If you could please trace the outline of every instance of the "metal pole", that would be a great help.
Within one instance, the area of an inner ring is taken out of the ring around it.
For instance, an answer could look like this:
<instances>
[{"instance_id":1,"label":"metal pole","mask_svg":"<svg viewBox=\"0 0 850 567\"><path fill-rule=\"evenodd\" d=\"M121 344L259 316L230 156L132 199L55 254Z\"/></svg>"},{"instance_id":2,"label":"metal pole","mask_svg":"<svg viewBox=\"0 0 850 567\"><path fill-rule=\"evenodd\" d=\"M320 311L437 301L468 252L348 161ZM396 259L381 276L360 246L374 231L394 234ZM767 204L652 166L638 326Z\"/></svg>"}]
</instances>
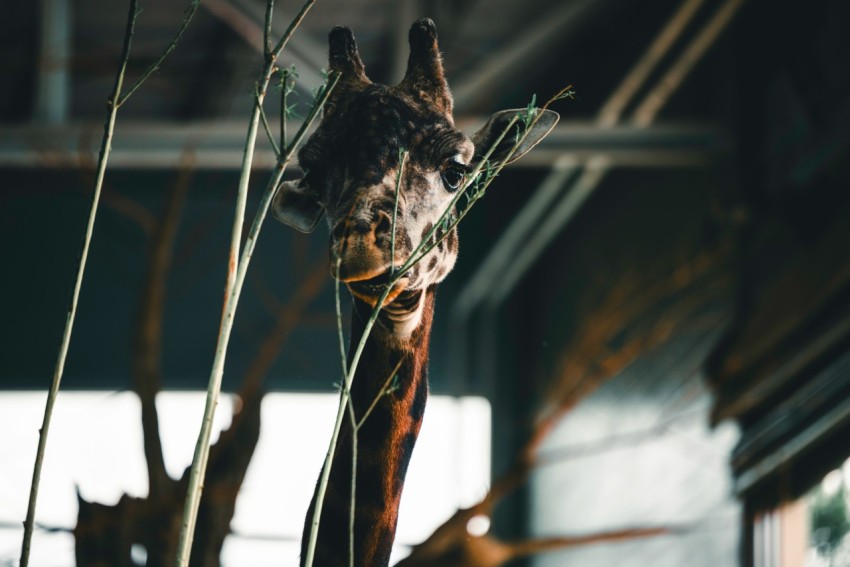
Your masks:
<instances>
[{"instance_id":1,"label":"metal pole","mask_svg":"<svg viewBox=\"0 0 850 567\"><path fill-rule=\"evenodd\" d=\"M67 121L70 104L70 88L69 66L72 40L71 9L69 0L41 0L40 5L41 12L40 25L40 48L35 107L35 119L40 122L55 124Z\"/></svg>"}]
</instances>

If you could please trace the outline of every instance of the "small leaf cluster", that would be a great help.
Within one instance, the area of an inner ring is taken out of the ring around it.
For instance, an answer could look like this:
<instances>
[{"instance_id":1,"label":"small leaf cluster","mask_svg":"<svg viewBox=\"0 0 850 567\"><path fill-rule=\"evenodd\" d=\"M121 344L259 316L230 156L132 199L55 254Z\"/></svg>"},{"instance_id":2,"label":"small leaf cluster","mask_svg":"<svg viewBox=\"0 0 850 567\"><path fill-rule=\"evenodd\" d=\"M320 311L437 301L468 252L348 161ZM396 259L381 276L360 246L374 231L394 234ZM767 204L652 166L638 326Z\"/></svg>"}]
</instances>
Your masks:
<instances>
[{"instance_id":1,"label":"small leaf cluster","mask_svg":"<svg viewBox=\"0 0 850 567\"><path fill-rule=\"evenodd\" d=\"M282 96L283 98L282 109L287 120L298 119L303 118L295 110L297 103L288 104L288 99L290 96L297 97L298 94L295 88L295 81L299 76L295 65L293 64L287 68L279 69L280 75L278 87L282 89Z\"/></svg>"}]
</instances>

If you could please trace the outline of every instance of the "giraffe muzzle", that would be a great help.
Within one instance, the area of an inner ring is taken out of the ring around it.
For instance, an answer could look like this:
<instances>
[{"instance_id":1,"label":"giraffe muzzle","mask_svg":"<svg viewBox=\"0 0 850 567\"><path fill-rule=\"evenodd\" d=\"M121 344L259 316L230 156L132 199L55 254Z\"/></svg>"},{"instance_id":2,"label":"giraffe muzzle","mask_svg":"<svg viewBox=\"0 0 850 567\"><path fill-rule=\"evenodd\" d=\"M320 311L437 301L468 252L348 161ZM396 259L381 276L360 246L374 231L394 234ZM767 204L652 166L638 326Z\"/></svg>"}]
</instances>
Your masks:
<instances>
[{"instance_id":1,"label":"giraffe muzzle","mask_svg":"<svg viewBox=\"0 0 850 567\"><path fill-rule=\"evenodd\" d=\"M345 283L373 280L369 285L385 285L389 280L389 272L392 265L402 265L398 257L402 251L396 248L396 262L391 260L391 216L381 209L367 214L351 215L339 222L332 231L331 242L331 272L334 277Z\"/></svg>"}]
</instances>

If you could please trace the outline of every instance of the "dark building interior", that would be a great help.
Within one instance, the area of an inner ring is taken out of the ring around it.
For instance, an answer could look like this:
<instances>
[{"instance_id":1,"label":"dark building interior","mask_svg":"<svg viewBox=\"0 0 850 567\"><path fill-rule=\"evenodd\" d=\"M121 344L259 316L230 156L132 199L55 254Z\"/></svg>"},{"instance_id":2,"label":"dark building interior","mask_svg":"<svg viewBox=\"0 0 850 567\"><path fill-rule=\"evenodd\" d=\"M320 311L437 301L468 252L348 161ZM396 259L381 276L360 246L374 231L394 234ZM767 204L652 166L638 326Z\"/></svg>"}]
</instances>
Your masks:
<instances>
[{"instance_id":1,"label":"dark building interior","mask_svg":"<svg viewBox=\"0 0 850 567\"><path fill-rule=\"evenodd\" d=\"M498 177L460 226L460 258L438 293L430 363L430 392L461 407L467 398L487 401L487 490L456 502L493 520L486 535L464 532L460 565L850 566L850 268L850 6L844 0L525 0L356 0L317 0L284 50L280 67L295 66L290 137L303 122L327 66L327 33L337 24L351 27L371 80L395 85L405 72L409 24L425 15L435 20L458 128L471 133L496 111L540 103L569 85L575 96L552 104L561 120L547 138ZM160 393L206 391L219 329L236 192L254 89L262 65L264 1L203 0L174 52L120 109L59 397L85 392L133 392L148 409ZM0 404L13 409L17 394L39 394L29 422L37 423L54 371L96 175L97 156L122 47L128 4L96 0L9 3L0 22L0 220L5 322L0 332ZM326 228L307 236L270 220L261 232L239 305L223 376L223 392L236 395L232 424L211 454L209 493L232 495L202 502L202 527L219 537L211 552L196 542L195 552L215 564L258 436L299 437L299 431L273 431L258 408L274 394L335 394L341 377L333 281L329 274ZM113 565L159 565L152 548L139 555L117 533L158 517L143 494L98 504L82 490L75 518L37 521L32 565L94 565L86 549ZM182 24L188 2L142 1L126 75L131 83L158 57ZM38 430L7 419L1 427L29 441L21 454L5 443L0 474L7 494L27 492ZM0 493L0 565L16 565L25 507ZM248 196L248 227L277 158L261 128ZM297 556L275 557L275 541L301 537L271 525L261 538L242 538L271 564L296 565ZM419 534L398 538L400 560L444 521L451 527L451 511ZM275 7L272 34L281 35L301 5L286 1ZM280 87L274 87L265 103L273 136L279 135ZM173 504L186 482L167 478L160 497ZM311 489L321 461L288 454L304 465ZM505 554L484 563L472 548L478 545ZM342 289L344 326L350 325L350 297ZM48 543L55 533L65 534L68 550ZM116 545L85 544L91 533ZM46 471L71 466L48 457ZM50 490L42 494L38 510L50 508ZM295 506L289 512L300 524L306 509ZM441 491L425 486L417 502ZM193 436L200 422L179 425ZM301 175L295 161L284 176Z\"/></svg>"}]
</instances>

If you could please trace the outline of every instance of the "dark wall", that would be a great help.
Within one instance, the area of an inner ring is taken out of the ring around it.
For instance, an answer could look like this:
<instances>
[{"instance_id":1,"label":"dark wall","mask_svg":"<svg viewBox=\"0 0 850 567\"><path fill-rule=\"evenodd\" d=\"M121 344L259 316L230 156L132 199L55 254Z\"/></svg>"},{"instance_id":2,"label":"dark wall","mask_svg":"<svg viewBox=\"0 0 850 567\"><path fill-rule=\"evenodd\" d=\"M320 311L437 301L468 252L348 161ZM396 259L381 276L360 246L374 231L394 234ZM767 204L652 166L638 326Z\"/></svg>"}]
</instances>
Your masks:
<instances>
[{"instance_id":1,"label":"dark wall","mask_svg":"<svg viewBox=\"0 0 850 567\"><path fill-rule=\"evenodd\" d=\"M4 347L0 375L0 388L43 389L50 384L88 211L90 179L75 172L58 171L6 170L0 208L3 264L7 266L3 286L9 300L4 308L8 323L0 332ZM176 174L171 172L110 171L96 225L62 388L122 389L129 386L130 355L150 237L142 225L157 220L168 187L176 182ZM174 262L166 284L163 366L165 388L205 388L211 366L221 309L237 174L226 172L195 172L174 249ZM296 290L311 272L324 269L327 244L322 230L309 237L297 234L270 218L261 235L241 300L225 370L225 388L235 389ZM329 275L300 314L297 328L282 345L281 353L268 376L267 386L275 389L330 390L339 378L337 359L327 354L337 352L332 288ZM254 187L248 200L248 223L252 217L262 188ZM258 171L254 176L257 186L263 181L264 172Z\"/></svg>"}]
</instances>

